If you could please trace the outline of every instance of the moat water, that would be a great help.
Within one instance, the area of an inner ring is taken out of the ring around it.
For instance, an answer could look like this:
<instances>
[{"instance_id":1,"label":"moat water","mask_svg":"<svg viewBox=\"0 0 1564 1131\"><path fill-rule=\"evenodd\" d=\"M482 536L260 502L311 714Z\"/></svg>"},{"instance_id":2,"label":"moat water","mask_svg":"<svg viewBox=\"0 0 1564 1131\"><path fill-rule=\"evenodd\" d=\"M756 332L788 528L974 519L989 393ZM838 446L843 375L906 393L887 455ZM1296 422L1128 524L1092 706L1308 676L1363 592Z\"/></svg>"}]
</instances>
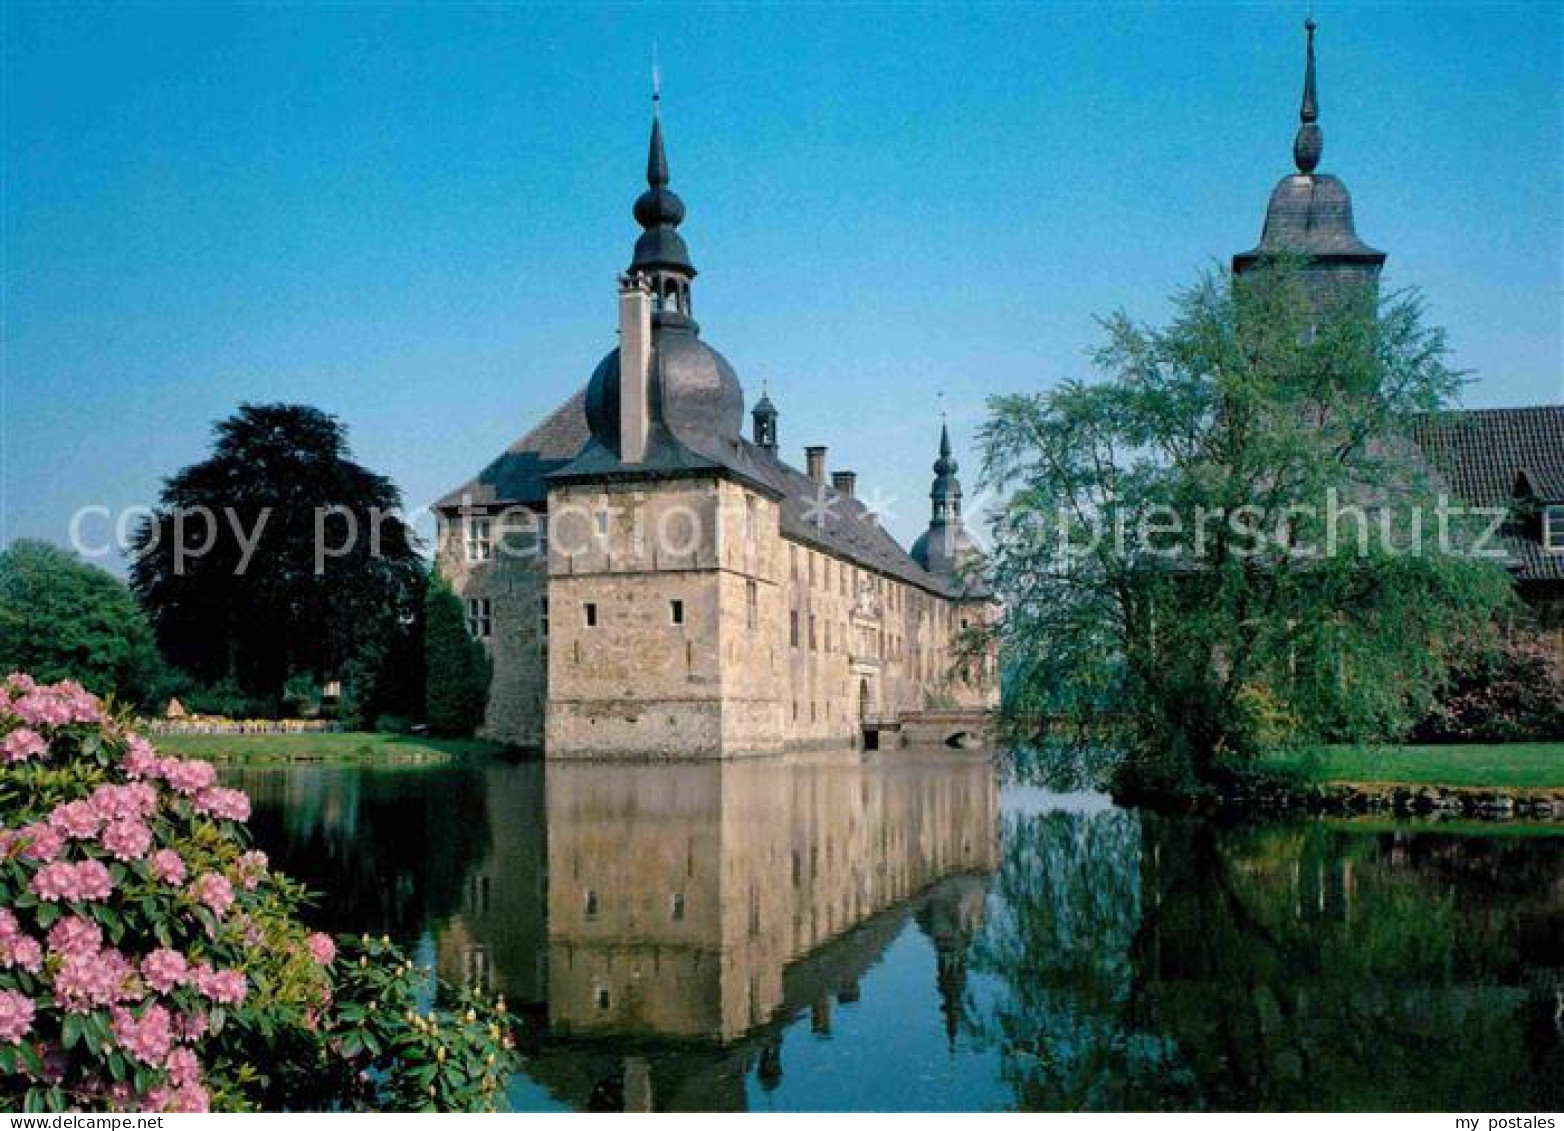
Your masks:
<instances>
[{"instance_id":1,"label":"moat water","mask_svg":"<svg viewBox=\"0 0 1564 1131\"><path fill-rule=\"evenodd\" d=\"M1554 1111L1564 1108L1564 837L1540 829L1308 820L1226 825L1117 808L1104 798L999 784L987 761L967 754L905 753L718 765L605 766L480 763L405 769L232 769L224 777L252 793L255 837L278 865L325 893L312 917L330 930L392 934L450 982L500 993L523 1018L525 1065L508 1089L516 1110L1364 1109Z\"/></svg>"}]
</instances>

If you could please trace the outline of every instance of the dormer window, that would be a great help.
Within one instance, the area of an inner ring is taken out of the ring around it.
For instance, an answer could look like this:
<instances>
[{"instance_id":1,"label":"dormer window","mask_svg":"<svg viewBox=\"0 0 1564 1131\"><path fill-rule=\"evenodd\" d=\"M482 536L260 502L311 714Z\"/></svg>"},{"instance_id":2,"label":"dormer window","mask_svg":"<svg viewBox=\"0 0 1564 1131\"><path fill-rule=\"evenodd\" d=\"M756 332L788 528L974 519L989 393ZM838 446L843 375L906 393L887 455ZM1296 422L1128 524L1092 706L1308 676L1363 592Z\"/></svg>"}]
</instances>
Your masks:
<instances>
[{"instance_id":1,"label":"dormer window","mask_svg":"<svg viewBox=\"0 0 1564 1131\"><path fill-rule=\"evenodd\" d=\"M1547 552L1564 553L1564 504L1550 504L1542 507L1542 541L1543 547Z\"/></svg>"}]
</instances>

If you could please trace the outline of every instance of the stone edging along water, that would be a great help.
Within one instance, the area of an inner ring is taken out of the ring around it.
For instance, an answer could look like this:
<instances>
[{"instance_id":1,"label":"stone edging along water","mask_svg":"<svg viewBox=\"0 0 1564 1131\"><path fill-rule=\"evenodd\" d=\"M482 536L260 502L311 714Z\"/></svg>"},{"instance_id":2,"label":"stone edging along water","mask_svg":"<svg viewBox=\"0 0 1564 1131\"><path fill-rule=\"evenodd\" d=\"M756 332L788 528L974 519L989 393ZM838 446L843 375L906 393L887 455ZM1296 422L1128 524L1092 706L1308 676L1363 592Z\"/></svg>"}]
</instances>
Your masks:
<instances>
[{"instance_id":1,"label":"stone edging along water","mask_svg":"<svg viewBox=\"0 0 1564 1131\"><path fill-rule=\"evenodd\" d=\"M1223 793L1214 800L1215 808L1265 812L1303 812L1346 815L1365 814L1393 814L1399 816L1459 817L1489 820L1564 820L1564 788L1463 787L1413 784L1335 782L1300 786L1278 783L1241 787Z\"/></svg>"}]
</instances>

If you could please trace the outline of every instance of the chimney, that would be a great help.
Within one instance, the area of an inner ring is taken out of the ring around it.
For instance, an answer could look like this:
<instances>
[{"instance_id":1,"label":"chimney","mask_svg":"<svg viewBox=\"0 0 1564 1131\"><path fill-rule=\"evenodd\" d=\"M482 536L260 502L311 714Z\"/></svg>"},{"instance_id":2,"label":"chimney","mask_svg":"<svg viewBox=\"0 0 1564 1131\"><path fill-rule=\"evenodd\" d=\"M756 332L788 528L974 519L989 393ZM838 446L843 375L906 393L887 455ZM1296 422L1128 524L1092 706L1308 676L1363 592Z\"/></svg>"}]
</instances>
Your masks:
<instances>
[{"instance_id":1,"label":"chimney","mask_svg":"<svg viewBox=\"0 0 1564 1131\"><path fill-rule=\"evenodd\" d=\"M823 484L825 480L825 465L827 448L823 446L807 446L805 450L808 477L818 484Z\"/></svg>"},{"instance_id":2,"label":"chimney","mask_svg":"<svg viewBox=\"0 0 1564 1131\"><path fill-rule=\"evenodd\" d=\"M623 276L619 293L620 341L619 388L619 458L624 463L641 463L645 458L649 426L650 409L648 395L652 337L651 319L652 299L644 279L638 276Z\"/></svg>"},{"instance_id":3,"label":"chimney","mask_svg":"<svg viewBox=\"0 0 1564 1131\"><path fill-rule=\"evenodd\" d=\"M849 499L855 498L856 480L856 471L844 470L832 473L832 484L836 491L841 495Z\"/></svg>"}]
</instances>

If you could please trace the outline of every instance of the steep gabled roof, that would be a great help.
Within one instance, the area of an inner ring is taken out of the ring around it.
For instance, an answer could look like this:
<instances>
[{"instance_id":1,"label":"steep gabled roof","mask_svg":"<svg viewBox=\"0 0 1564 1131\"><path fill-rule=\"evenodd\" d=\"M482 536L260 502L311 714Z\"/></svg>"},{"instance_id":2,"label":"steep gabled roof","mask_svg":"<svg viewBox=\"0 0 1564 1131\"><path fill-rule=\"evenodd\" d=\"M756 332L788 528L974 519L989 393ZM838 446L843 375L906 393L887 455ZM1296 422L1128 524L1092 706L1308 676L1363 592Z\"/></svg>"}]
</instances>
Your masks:
<instances>
[{"instance_id":1,"label":"steep gabled roof","mask_svg":"<svg viewBox=\"0 0 1564 1131\"><path fill-rule=\"evenodd\" d=\"M1425 417L1416 428L1415 439L1452 493L1471 505L1483 507L1508 507L1517 502L1516 487L1523 484L1540 503L1564 503L1564 405L1466 410ZM1564 554L1545 552L1536 539L1520 536L1506 537L1517 577L1524 581L1564 581Z\"/></svg>"},{"instance_id":2,"label":"steep gabled roof","mask_svg":"<svg viewBox=\"0 0 1564 1131\"><path fill-rule=\"evenodd\" d=\"M541 507L547 499L546 475L564 466L578 455L590 436L585 414L585 391L584 387L553 411L539 424L520 438L471 480L440 498L433 506L438 510L470 505L485 507L500 504L517 504Z\"/></svg>"}]
</instances>

